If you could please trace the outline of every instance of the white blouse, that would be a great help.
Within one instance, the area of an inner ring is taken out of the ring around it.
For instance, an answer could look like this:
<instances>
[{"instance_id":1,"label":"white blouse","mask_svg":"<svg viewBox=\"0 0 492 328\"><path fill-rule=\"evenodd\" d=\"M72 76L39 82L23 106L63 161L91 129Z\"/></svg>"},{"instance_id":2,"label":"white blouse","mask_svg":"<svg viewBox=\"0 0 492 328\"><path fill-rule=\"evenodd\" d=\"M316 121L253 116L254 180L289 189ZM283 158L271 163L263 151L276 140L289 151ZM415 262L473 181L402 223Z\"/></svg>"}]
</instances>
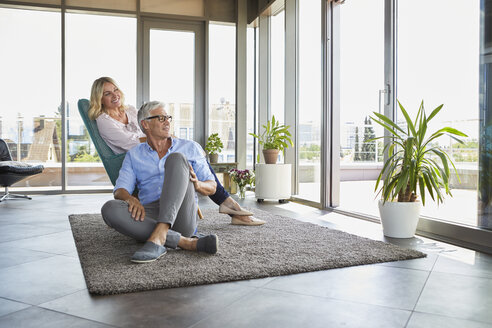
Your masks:
<instances>
[{"instance_id":1,"label":"white blouse","mask_svg":"<svg viewBox=\"0 0 492 328\"><path fill-rule=\"evenodd\" d=\"M140 143L139 137L145 137L145 134L141 130L138 124L137 111L133 106L128 106L125 112L128 119L128 124L125 124L116 120L104 112L96 120L97 125L100 134L103 139L116 154L124 153Z\"/></svg>"}]
</instances>

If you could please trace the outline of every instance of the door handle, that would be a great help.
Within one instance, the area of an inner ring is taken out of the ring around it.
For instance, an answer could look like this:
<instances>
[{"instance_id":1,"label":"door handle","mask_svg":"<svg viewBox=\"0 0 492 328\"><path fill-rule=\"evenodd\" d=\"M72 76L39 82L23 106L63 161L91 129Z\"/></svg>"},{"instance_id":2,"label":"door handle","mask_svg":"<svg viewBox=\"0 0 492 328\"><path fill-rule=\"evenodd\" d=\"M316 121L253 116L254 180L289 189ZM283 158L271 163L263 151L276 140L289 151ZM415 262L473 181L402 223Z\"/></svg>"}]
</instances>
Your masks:
<instances>
[{"instance_id":1,"label":"door handle","mask_svg":"<svg viewBox=\"0 0 492 328\"><path fill-rule=\"evenodd\" d=\"M390 103L390 95L389 84L386 84L384 89L380 90L379 91L379 114L381 114L381 101L384 93L386 95L385 100L385 105L389 105Z\"/></svg>"}]
</instances>

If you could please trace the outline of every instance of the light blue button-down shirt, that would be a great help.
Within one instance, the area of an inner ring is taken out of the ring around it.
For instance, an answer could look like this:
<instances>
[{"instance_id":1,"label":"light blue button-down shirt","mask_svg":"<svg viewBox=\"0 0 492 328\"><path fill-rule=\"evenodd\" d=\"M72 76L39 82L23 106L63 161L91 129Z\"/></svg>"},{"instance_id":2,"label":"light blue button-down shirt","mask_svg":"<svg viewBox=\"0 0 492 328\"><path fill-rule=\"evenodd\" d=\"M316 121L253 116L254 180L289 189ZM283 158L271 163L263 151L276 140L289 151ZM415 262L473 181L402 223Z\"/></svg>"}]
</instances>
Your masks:
<instances>
[{"instance_id":1,"label":"light blue button-down shirt","mask_svg":"<svg viewBox=\"0 0 492 328\"><path fill-rule=\"evenodd\" d=\"M164 165L166 160L171 153L178 152L183 154L192 166L199 181L215 180L206 160L204 151L199 144L191 140L172 138L172 145L164 157L159 159L158 153L149 146L148 143L142 143L129 150L126 155L119 173L114 190L121 188L126 189L131 195L137 185L139 192L139 199L142 204L147 204L159 199L161 195L165 172ZM195 193L195 200L197 198Z\"/></svg>"}]
</instances>

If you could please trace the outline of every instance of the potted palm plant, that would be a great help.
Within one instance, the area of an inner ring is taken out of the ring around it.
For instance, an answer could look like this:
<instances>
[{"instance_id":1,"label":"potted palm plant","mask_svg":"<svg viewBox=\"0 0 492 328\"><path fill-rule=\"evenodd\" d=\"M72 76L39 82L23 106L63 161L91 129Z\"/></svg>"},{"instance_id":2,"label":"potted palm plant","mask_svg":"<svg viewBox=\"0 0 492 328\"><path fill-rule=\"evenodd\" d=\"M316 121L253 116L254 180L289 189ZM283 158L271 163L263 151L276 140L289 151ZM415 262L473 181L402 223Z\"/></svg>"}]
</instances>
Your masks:
<instances>
[{"instance_id":1,"label":"potted palm plant","mask_svg":"<svg viewBox=\"0 0 492 328\"><path fill-rule=\"evenodd\" d=\"M441 146L436 143L436 139L446 135L463 144L463 141L457 137L468 137L462 132L450 127L443 127L428 136L427 130L429 123L441 110L443 105L437 106L429 116L426 115L423 100L413 121L399 101L397 102L406 122L406 131L384 115L374 112L372 119L390 133L390 141L385 147L388 153L388 157L382 169L376 182L375 191L382 185L377 194L381 193L381 199L378 204L383 228L383 232L385 236L397 238L410 238L414 236L420 214L421 204L425 206L426 192L435 202L442 203L445 194L452 196L449 186L450 174L450 164L458 177L455 166L451 158ZM370 140L380 139L385 137L379 137Z\"/></svg>"},{"instance_id":2,"label":"potted palm plant","mask_svg":"<svg viewBox=\"0 0 492 328\"><path fill-rule=\"evenodd\" d=\"M272 121L268 120L266 125L263 125L263 133L259 135L252 133L248 133L258 139L258 143L262 146L263 150L262 150L265 160L265 164L276 164L277 159L279 151L283 151L290 146L294 146L291 138L291 134L289 131L290 126L283 125L272 116ZM257 159L258 163L260 160L259 153Z\"/></svg>"},{"instance_id":3,"label":"potted palm plant","mask_svg":"<svg viewBox=\"0 0 492 328\"><path fill-rule=\"evenodd\" d=\"M210 163L217 163L218 161L218 155L224 147L222 142L219 136L218 137L218 133L214 133L209 136L206 143L205 147L205 151L208 153L209 157Z\"/></svg>"}]
</instances>

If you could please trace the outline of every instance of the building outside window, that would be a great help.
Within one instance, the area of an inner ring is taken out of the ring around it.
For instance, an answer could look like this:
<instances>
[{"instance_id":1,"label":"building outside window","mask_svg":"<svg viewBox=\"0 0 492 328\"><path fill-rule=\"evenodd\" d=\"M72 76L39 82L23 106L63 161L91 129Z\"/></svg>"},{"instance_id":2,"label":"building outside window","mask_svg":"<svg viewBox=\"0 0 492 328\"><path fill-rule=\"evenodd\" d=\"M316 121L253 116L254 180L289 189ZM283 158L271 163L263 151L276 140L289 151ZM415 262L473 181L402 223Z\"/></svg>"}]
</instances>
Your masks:
<instances>
[{"instance_id":1,"label":"building outside window","mask_svg":"<svg viewBox=\"0 0 492 328\"><path fill-rule=\"evenodd\" d=\"M253 169L255 161L256 163L254 146L255 144L255 139L249 133L255 133L255 119L258 107L257 104L258 86L256 81L258 66L257 64L258 60L258 28L254 27L248 27L247 30L247 104L247 146L246 167L249 169Z\"/></svg>"},{"instance_id":2,"label":"building outside window","mask_svg":"<svg viewBox=\"0 0 492 328\"><path fill-rule=\"evenodd\" d=\"M299 1L299 98L298 153L299 197L315 202L320 203L320 183L321 169L320 165L321 153L322 80L321 17L321 2L317 0Z\"/></svg>"},{"instance_id":3,"label":"building outside window","mask_svg":"<svg viewBox=\"0 0 492 328\"><path fill-rule=\"evenodd\" d=\"M236 111L235 88L236 78L235 59L236 29L234 25L216 24L209 24L209 135L217 132L224 146L223 153L228 162L235 162L235 123Z\"/></svg>"},{"instance_id":4,"label":"building outside window","mask_svg":"<svg viewBox=\"0 0 492 328\"><path fill-rule=\"evenodd\" d=\"M382 158L383 142L365 142L377 135L382 135L383 130L369 119L373 112L384 111L380 106L380 90L384 88L384 0L373 1L355 0L343 3L340 7L340 153L340 208L376 216L379 215L374 190L375 181L382 167ZM354 26L363 26L363 28L354 28Z\"/></svg>"},{"instance_id":5,"label":"building outside window","mask_svg":"<svg viewBox=\"0 0 492 328\"><path fill-rule=\"evenodd\" d=\"M61 53L60 49L61 39L60 27L61 21L60 11L27 10L0 8L0 43L2 47L0 54L0 89L2 93L0 100L0 137L7 142L14 160L36 164L43 164L45 168L42 174L36 175L16 183L14 187L25 188L61 190L62 145L61 126Z\"/></svg>"},{"instance_id":6,"label":"building outside window","mask_svg":"<svg viewBox=\"0 0 492 328\"><path fill-rule=\"evenodd\" d=\"M112 187L101 161L78 112L77 103L80 98L89 99L93 81L102 76L112 77L118 84L125 95L125 103L138 108L136 101L136 19L125 17L71 13L66 13L66 74L67 150L67 180L68 188L75 189L85 188L94 189L101 187ZM102 32L111 25L111 35ZM119 55L115 56L112 51L117 51ZM117 45L117 50L113 48L113 44ZM94 50L89 52L89 47Z\"/></svg>"},{"instance_id":7,"label":"building outside window","mask_svg":"<svg viewBox=\"0 0 492 328\"><path fill-rule=\"evenodd\" d=\"M445 126L450 126L464 132L468 135L463 145L448 137L442 137L435 141L445 148L454 160L461 181L453 174L451 181L451 191L454 197L447 197L443 205L438 206L430 200L422 210L422 215L461 224L477 226L477 218L478 162L479 128L479 96L480 0L468 1L465 7L461 1L453 0L446 1L442 0L416 1L398 0L397 41L397 97L411 117L415 116L423 99L427 115L440 104L445 105L437 117L432 120L428 130L433 131ZM396 121L403 123L404 119L398 109Z\"/></svg>"}]
</instances>

